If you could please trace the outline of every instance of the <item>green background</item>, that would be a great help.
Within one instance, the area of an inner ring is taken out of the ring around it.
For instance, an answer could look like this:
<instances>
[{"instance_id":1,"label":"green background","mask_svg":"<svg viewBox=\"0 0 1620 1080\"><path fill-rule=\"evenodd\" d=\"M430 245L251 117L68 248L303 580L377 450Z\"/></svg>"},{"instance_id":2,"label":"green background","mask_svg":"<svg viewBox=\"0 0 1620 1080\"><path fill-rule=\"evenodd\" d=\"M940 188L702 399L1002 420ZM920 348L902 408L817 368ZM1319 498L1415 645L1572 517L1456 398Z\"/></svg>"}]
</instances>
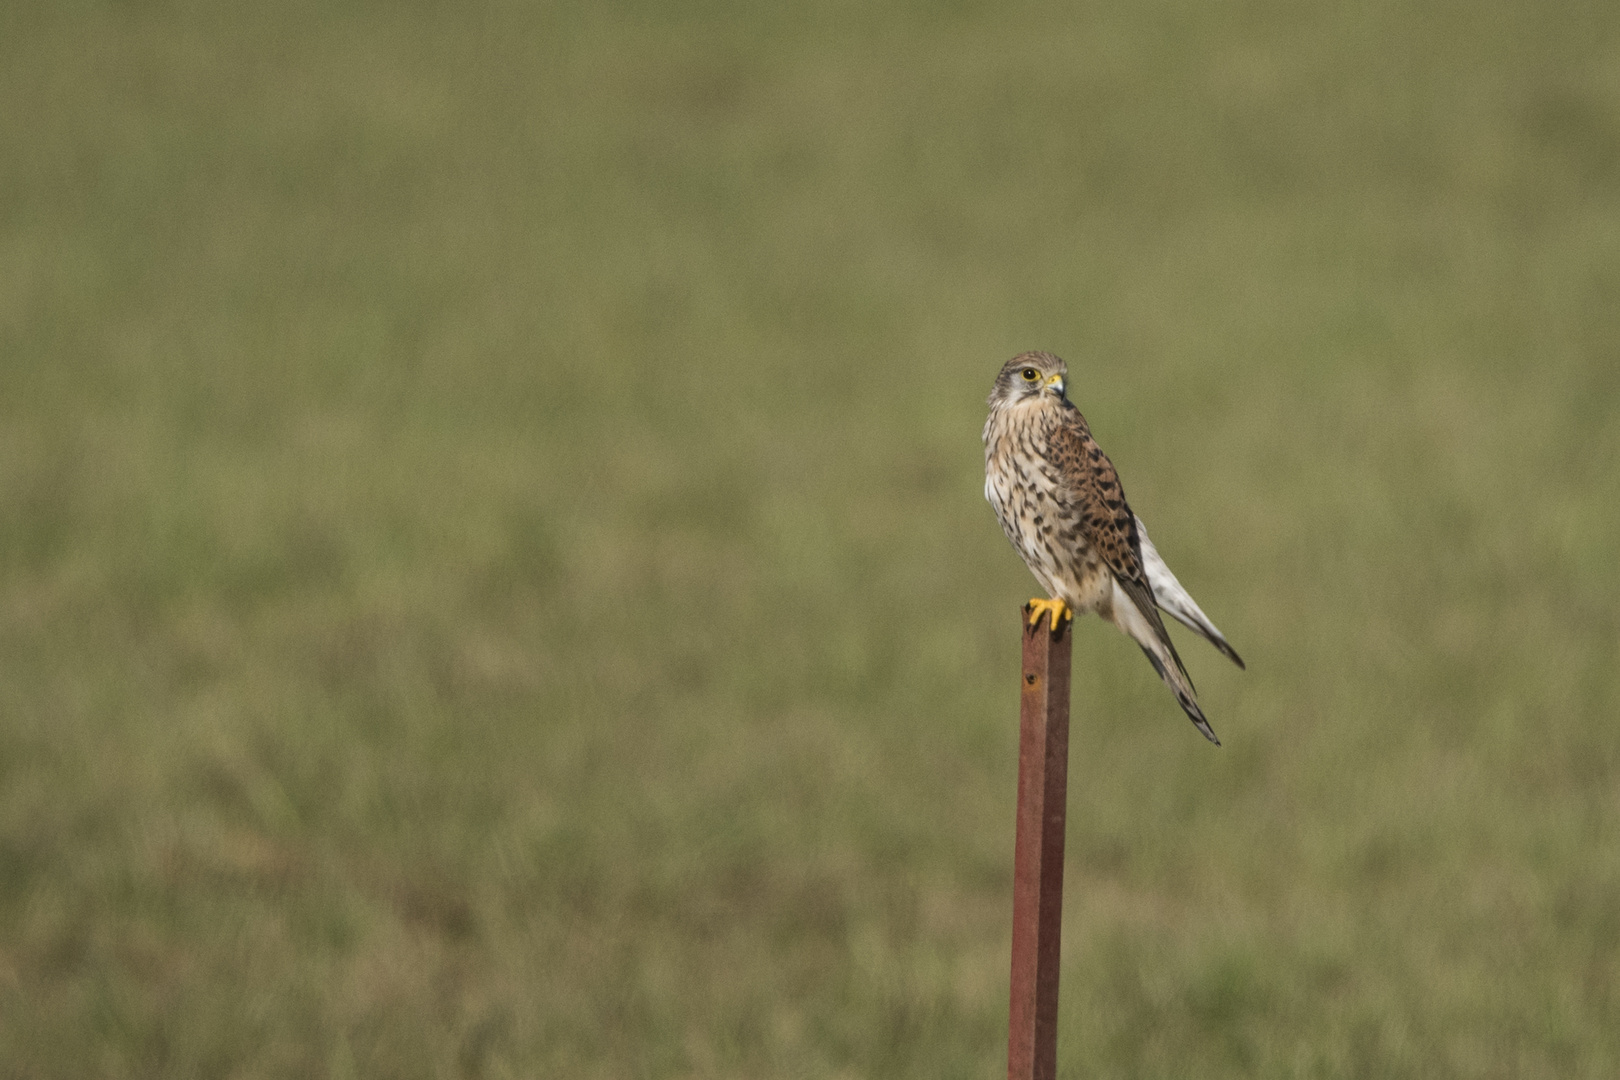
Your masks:
<instances>
[{"instance_id":1,"label":"green background","mask_svg":"<svg viewBox=\"0 0 1620 1080\"><path fill-rule=\"evenodd\" d=\"M1017 609L1034 586L981 498L983 400L998 365L1020 349L1051 349L1169 563L1250 663L1244 675L1186 633L1178 636L1223 750L1197 736L1130 641L1092 619L1077 629L1059 1072L1068 1077L1615 1077L1620 1064L1620 11L1612 1L972 3L14 3L0 7L0 1074L9 1077L992 1077L1004 1070L1017 696Z\"/></svg>"}]
</instances>

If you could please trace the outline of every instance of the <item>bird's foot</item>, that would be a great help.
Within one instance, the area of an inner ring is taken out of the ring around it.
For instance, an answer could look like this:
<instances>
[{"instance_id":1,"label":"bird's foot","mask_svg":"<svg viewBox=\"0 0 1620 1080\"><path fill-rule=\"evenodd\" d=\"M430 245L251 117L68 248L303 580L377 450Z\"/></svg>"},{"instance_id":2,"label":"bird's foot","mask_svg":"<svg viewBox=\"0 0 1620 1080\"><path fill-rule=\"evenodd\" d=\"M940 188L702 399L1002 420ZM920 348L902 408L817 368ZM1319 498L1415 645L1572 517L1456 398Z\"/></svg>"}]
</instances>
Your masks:
<instances>
[{"instance_id":1,"label":"bird's foot","mask_svg":"<svg viewBox=\"0 0 1620 1080\"><path fill-rule=\"evenodd\" d=\"M1073 611L1065 601L1057 599L1032 598L1024 609L1029 612L1028 625L1032 628L1037 627L1043 615L1050 615L1050 630L1054 635L1059 631L1064 620L1073 620Z\"/></svg>"}]
</instances>

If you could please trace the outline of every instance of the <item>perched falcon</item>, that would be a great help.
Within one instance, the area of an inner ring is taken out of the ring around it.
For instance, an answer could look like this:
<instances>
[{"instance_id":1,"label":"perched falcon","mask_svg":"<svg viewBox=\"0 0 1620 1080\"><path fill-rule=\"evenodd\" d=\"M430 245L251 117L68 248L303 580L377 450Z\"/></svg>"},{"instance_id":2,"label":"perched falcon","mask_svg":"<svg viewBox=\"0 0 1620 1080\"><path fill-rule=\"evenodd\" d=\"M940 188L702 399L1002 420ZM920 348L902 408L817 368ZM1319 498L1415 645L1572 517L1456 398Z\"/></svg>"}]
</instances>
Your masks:
<instances>
[{"instance_id":1,"label":"perched falcon","mask_svg":"<svg viewBox=\"0 0 1620 1080\"><path fill-rule=\"evenodd\" d=\"M1170 572L1127 502L1113 465L1094 440L1083 416L1065 396L1066 364L1050 353L1028 352L1015 357L1002 367L988 400L990 410L983 434L986 457L986 494L1005 532L1051 599L1030 601L1032 627L1048 612L1053 633L1064 618L1095 611L1137 642L1194 724L1213 744L1221 745L1196 702L1194 688L1160 617L1161 610L1201 635L1242 669L1244 662Z\"/></svg>"}]
</instances>

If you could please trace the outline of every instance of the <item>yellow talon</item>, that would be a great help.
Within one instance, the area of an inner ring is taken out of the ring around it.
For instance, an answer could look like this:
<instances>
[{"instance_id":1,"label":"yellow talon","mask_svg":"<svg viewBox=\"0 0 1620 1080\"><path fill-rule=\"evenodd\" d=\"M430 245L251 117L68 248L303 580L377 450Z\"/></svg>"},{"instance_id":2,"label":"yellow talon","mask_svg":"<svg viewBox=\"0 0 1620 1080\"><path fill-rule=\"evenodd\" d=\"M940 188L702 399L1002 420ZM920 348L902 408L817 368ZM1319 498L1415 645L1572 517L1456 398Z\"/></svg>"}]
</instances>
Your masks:
<instances>
[{"instance_id":1,"label":"yellow talon","mask_svg":"<svg viewBox=\"0 0 1620 1080\"><path fill-rule=\"evenodd\" d=\"M1060 629L1063 620L1073 618L1072 609L1061 599L1051 599L1033 598L1027 605L1030 611L1029 626L1033 628L1039 624L1042 616L1049 613L1051 631L1055 634Z\"/></svg>"}]
</instances>

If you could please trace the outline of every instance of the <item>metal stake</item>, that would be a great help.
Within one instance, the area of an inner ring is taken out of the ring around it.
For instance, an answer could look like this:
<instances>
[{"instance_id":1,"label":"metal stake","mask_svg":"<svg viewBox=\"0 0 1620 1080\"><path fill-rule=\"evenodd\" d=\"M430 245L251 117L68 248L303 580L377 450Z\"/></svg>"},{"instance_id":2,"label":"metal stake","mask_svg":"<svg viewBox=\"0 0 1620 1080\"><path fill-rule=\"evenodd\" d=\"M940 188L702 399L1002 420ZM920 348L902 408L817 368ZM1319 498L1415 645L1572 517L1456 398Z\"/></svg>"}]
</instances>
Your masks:
<instances>
[{"instance_id":1,"label":"metal stake","mask_svg":"<svg viewBox=\"0 0 1620 1080\"><path fill-rule=\"evenodd\" d=\"M1023 654L1012 945L1008 1072L1009 1080L1055 1080L1056 1040L1065 831L1071 652L1068 620L1053 633L1046 618L1030 628L1027 607L1023 611Z\"/></svg>"}]
</instances>

